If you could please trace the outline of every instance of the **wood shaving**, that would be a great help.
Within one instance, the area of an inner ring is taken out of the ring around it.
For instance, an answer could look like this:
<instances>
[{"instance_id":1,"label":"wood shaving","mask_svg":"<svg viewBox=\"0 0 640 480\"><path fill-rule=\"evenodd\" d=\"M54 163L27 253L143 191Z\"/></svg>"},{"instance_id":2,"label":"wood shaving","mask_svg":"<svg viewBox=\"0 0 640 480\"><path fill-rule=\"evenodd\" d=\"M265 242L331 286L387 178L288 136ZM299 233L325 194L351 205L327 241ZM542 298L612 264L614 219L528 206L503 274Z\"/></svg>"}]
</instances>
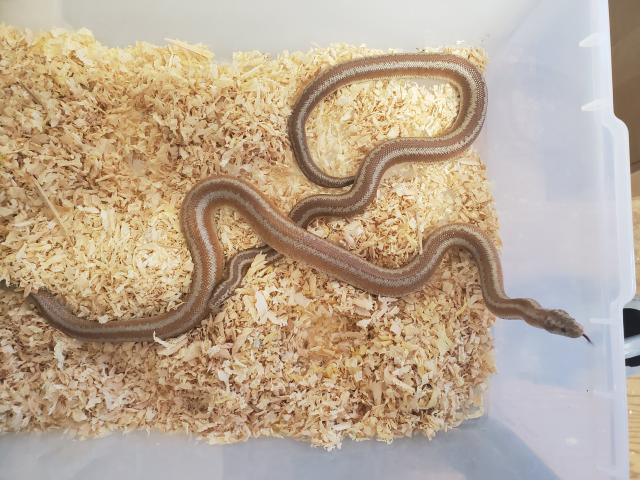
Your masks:
<instances>
[{"instance_id":1,"label":"wood shaving","mask_svg":"<svg viewBox=\"0 0 640 480\"><path fill-rule=\"evenodd\" d=\"M392 439L420 434L430 437L482 412L482 391L494 368L490 328L495 318L484 308L475 266L464 252L451 254L425 289L400 299L374 297L288 258L269 266L258 256L242 286L218 314L179 338L143 344L93 344L79 342L48 326L22 298L31 290L45 286L65 299L77 314L102 322L154 314L175 308L188 288L193 266L179 227L178 214L182 198L197 180L223 172L252 181L285 212L308 194L326 191L308 182L294 162L285 125L298 91L324 67L382 51L342 44L272 57L258 52L237 52L229 63L214 63L210 50L171 39L166 47L141 43L122 49L104 47L86 29L40 33L0 26L0 280L11 286L0 297L0 430L7 432L61 429L81 438L137 429L190 433L211 443L231 443L261 436L294 437L331 450L345 439ZM380 265L399 266L420 250L422 237L432 226L454 221L474 223L497 238L497 221L484 165L472 150L462 158L438 165L408 165L391 170L382 183L375 204L357 218L314 221L311 230ZM409 80L380 80L348 86L329 96L315 111L308 125L311 150L321 166L337 175L352 173L375 144L388 138L437 135L453 122L459 105L455 90L448 84L430 85ZM226 256L261 242L233 210L217 213L220 237ZM447 49L484 67L485 55L480 49Z\"/></svg>"}]
</instances>

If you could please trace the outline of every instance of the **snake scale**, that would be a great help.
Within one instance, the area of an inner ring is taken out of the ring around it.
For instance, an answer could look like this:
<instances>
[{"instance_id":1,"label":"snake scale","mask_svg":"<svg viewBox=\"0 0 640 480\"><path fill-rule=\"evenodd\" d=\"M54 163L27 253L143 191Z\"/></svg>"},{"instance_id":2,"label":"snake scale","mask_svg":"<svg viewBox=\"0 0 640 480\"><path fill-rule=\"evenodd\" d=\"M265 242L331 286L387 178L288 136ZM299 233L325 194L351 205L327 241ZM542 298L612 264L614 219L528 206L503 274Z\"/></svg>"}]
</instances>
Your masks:
<instances>
[{"instance_id":1,"label":"snake scale","mask_svg":"<svg viewBox=\"0 0 640 480\"><path fill-rule=\"evenodd\" d=\"M286 215L250 184L237 178L217 176L200 181L185 195L180 214L181 228L194 263L190 288L183 303L174 310L155 316L104 323L94 322L75 316L66 305L45 288L30 294L29 298L48 322L71 336L86 340L112 342L153 340L154 335L164 338L175 336L194 328L213 310L217 310L240 283L255 254L265 253L269 262L283 255L308 264L334 277L373 294L392 296L402 296L419 289L429 280L445 255L451 248L460 248L470 252L478 266L483 296L489 311L502 318L521 319L533 326L564 336L588 338L580 325L564 310L543 309L534 299L508 297L504 291L500 259L490 239L478 228L465 224L448 224L431 230L424 240L422 251L405 265L394 269L381 267L365 260L333 243L308 232L305 228L313 219L323 216L344 217L362 212L373 200L384 172L394 165L407 162L439 162L458 156L476 139L483 125L487 103L487 89L482 75L470 62L457 56L438 53L415 53L372 56L339 64L321 73L303 90L293 108L288 124L288 134L299 167L310 180L319 185L334 188L352 186L348 191L334 195L315 195L302 200ZM442 135L432 138L399 138L377 145L365 158L356 175L348 177L333 177L323 172L313 160L308 146L305 125L311 111L327 95L345 85L359 81L393 77L423 77L449 81L457 88L460 98L460 109L454 124ZM236 209L267 245L240 252L225 264L213 217L214 210L225 205Z\"/></svg>"}]
</instances>

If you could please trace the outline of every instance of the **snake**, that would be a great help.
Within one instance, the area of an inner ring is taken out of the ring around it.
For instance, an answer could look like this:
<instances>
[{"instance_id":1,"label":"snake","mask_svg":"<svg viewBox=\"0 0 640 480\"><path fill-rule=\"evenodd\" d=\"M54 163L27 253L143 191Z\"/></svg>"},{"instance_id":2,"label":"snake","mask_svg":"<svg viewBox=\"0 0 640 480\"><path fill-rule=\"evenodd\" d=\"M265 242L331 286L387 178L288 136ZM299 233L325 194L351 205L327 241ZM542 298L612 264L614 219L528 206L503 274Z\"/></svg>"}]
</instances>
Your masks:
<instances>
[{"instance_id":1,"label":"snake","mask_svg":"<svg viewBox=\"0 0 640 480\"><path fill-rule=\"evenodd\" d=\"M487 107L487 88L481 73L472 63L458 56L437 53L433 54L392 54L353 60L330 68L314 78L302 91L292 109L287 128L293 152L301 171L311 182L326 188L352 187L348 192L340 194L310 196L296 204L290 212L290 219L304 228L318 217L346 217L361 213L374 199L383 175L393 165L406 162L432 163L450 159L462 153L477 137L483 125ZM306 123L312 111L323 99L343 86L359 81L402 76L444 79L454 84L460 96L459 112L452 126L440 136L432 138L404 138L384 141L366 156L355 175L346 177L334 177L326 174L315 162L308 146ZM217 313L241 282L257 254L264 254L266 263L272 263L283 256L267 245L244 250L233 256L227 263L224 278L215 288L210 301L211 312Z\"/></svg>"},{"instance_id":2,"label":"snake","mask_svg":"<svg viewBox=\"0 0 640 480\"><path fill-rule=\"evenodd\" d=\"M499 256L490 238L478 228L469 224L448 224L432 229L423 241L422 251L400 268L386 268L368 261L334 243L307 231L304 227L314 218L324 215L334 216L349 215L362 211L373 199L383 173L394 164L413 161L441 161L459 154L473 142L481 130L486 110L486 85L480 72L468 61L453 55L432 53L375 55L339 64L318 75L302 92L293 108L288 124L288 131L294 154L303 173L312 181L322 186L336 188L352 185L350 191L337 195L316 195L300 201L287 216L252 185L241 179L222 175L210 177L197 183L187 192L180 211L181 228L194 264L189 290L183 303L174 310L159 315L104 323L97 323L75 316L67 305L46 289L31 293L29 298L48 322L68 335L84 340L113 342L146 341L177 336L197 326L241 281L246 260L259 252L267 252L269 256L283 255L304 263L371 294L398 297L417 291L430 279L449 250L456 248L469 251L478 266L481 288L486 306L494 315L507 319L521 319L531 325L559 335L588 338L579 323L564 310L543 308L533 299L508 297L504 291L502 271ZM444 79L454 84L460 94L460 110L452 127L442 135L434 138L406 138L390 140L379 145L367 156L355 176L333 177L323 172L313 160L308 146L305 125L311 111L328 94L343 86L356 81L389 77L423 77ZM229 262L225 273L224 258L212 214L224 205L236 209L268 246L243 251Z\"/></svg>"}]
</instances>

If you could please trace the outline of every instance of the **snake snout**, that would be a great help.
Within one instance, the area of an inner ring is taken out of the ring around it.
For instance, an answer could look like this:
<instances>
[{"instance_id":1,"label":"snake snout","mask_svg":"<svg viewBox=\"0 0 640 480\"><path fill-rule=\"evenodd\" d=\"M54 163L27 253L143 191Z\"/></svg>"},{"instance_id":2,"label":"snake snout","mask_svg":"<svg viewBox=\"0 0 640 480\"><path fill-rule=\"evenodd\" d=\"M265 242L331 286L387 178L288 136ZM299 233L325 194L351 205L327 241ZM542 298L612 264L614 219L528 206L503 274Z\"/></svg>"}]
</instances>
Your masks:
<instances>
[{"instance_id":1,"label":"snake snout","mask_svg":"<svg viewBox=\"0 0 640 480\"><path fill-rule=\"evenodd\" d=\"M582 326L567 312L561 309L552 309L554 310L549 310L545 318L545 329L552 333L554 333L573 338L584 336L584 331Z\"/></svg>"}]
</instances>

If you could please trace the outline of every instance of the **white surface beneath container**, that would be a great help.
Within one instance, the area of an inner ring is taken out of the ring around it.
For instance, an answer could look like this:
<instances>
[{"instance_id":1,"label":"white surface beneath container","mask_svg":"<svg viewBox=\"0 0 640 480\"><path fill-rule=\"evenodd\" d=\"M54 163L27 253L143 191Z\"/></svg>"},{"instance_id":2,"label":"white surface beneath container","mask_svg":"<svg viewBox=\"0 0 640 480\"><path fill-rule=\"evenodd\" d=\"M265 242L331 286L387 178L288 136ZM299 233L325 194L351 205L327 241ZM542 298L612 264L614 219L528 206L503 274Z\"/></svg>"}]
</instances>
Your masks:
<instances>
[{"instance_id":1,"label":"white surface beneath container","mask_svg":"<svg viewBox=\"0 0 640 480\"><path fill-rule=\"evenodd\" d=\"M177 435L114 435L104 439L79 442L57 435L7 435L0 438L0 479L196 478L363 479L401 478L460 479L614 479L628 476L626 408L621 307L632 297L634 287L627 130L613 115L607 2L603 0L510 0L462 1L394 0L297 2L292 0L243 2L116 0L101 2L0 0L0 21L36 29L53 27L88 28L106 45L120 46L143 40L163 44L166 37L208 44L220 59L234 51L256 49L274 53L336 42L365 43L371 47L412 49L458 42L486 47L490 60L487 77L489 92L488 118L477 146L487 164L500 219L507 292L513 296L532 296L546 306L567 308L584 324L595 345L547 334L518 322L498 321L494 330L498 372L490 382L487 415L428 441L422 438L399 440L390 445L374 442L346 443L341 451L328 453L294 441L261 439L233 446L208 446Z\"/></svg>"}]
</instances>

